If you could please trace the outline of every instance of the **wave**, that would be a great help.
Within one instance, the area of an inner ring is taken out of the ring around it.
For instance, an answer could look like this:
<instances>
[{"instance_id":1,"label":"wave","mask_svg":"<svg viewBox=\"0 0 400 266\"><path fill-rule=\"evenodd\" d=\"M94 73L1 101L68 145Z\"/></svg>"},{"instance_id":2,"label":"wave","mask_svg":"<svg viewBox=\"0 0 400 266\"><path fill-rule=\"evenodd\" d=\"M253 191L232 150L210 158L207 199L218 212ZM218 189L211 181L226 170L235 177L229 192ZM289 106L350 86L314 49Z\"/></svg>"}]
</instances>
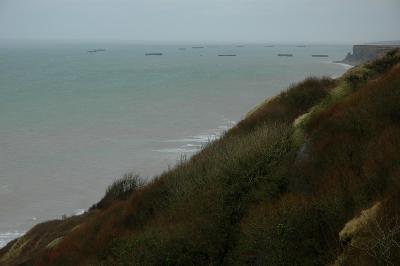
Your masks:
<instances>
[{"instance_id":1,"label":"wave","mask_svg":"<svg viewBox=\"0 0 400 266\"><path fill-rule=\"evenodd\" d=\"M330 63L342 66L347 70L353 68L354 66L349 64L336 62L331 61L328 63Z\"/></svg>"},{"instance_id":2,"label":"wave","mask_svg":"<svg viewBox=\"0 0 400 266\"><path fill-rule=\"evenodd\" d=\"M176 142L188 142L203 143L215 140L217 137L217 135L215 134L211 134L207 135L199 135L190 137L186 137L179 139L165 140L161 142L167 142L171 143Z\"/></svg>"},{"instance_id":3,"label":"wave","mask_svg":"<svg viewBox=\"0 0 400 266\"><path fill-rule=\"evenodd\" d=\"M27 232L23 232L15 230L15 231L4 232L0 232L0 249L5 246L11 241L25 234ZM71 215L71 216L75 216L84 214L87 211L84 209L76 209ZM38 220L38 218L36 217L32 217L28 220L34 222ZM58 217L54 217L54 219L60 218Z\"/></svg>"},{"instance_id":4,"label":"wave","mask_svg":"<svg viewBox=\"0 0 400 266\"><path fill-rule=\"evenodd\" d=\"M199 152L198 151L207 144L218 139L228 130L233 127L236 123L235 121L229 120L223 117L221 125L216 128L212 130L205 131L205 134L200 134L192 136L186 136L182 138L176 139L163 140L160 142L167 143L174 143L180 145L177 147L172 147L161 149L156 149L152 151L163 153L180 153L182 154Z\"/></svg>"},{"instance_id":5,"label":"wave","mask_svg":"<svg viewBox=\"0 0 400 266\"><path fill-rule=\"evenodd\" d=\"M152 151L163 153L194 153L200 150L198 149L190 149L176 148L172 148L170 149L160 149L154 150Z\"/></svg>"},{"instance_id":6,"label":"wave","mask_svg":"<svg viewBox=\"0 0 400 266\"><path fill-rule=\"evenodd\" d=\"M78 216L83 214L87 211L84 209L78 209L74 211L73 216Z\"/></svg>"},{"instance_id":7,"label":"wave","mask_svg":"<svg viewBox=\"0 0 400 266\"><path fill-rule=\"evenodd\" d=\"M26 232L14 231L12 231L10 232L1 233L0 231L0 248L4 247L7 243L23 235Z\"/></svg>"}]
</instances>

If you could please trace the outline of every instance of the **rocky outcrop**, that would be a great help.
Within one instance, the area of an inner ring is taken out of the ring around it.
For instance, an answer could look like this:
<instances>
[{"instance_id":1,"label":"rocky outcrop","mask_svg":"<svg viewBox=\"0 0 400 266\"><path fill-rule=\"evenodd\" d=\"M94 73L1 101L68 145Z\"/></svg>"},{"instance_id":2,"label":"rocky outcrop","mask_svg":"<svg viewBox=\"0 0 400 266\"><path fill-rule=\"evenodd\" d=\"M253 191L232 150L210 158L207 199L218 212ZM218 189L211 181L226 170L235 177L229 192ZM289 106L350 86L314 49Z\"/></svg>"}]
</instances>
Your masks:
<instances>
[{"instance_id":1,"label":"rocky outcrop","mask_svg":"<svg viewBox=\"0 0 400 266\"><path fill-rule=\"evenodd\" d=\"M380 201L368 209L362 211L360 215L347 222L343 229L339 233L339 238L342 244L345 246L349 244L352 245L357 245L356 241L360 241L360 232L366 228L371 221L375 220L378 212L381 207Z\"/></svg>"},{"instance_id":2,"label":"rocky outcrop","mask_svg":"<svg viewBox=\"0 0 400 266\"><path fill-rule=\"evenodd\" d=\"M399 48L400 48L400 45L354 45L353 48L353 53L348 53L345 59L341 61L337 62L339 63L343 63L352 65L356 65L364 63L378 58L384 55L388 52L394 49Z\"/></svg>"}]
</instances>

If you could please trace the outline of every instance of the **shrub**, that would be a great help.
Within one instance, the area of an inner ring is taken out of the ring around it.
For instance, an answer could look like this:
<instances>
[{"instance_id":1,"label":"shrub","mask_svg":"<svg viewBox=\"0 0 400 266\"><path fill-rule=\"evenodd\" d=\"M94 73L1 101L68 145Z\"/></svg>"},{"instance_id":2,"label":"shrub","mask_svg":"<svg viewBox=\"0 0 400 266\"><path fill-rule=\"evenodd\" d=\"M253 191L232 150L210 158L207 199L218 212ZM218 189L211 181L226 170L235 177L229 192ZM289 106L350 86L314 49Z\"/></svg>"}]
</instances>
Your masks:
<instances>
[{"instance_id":1,"label":"shrub","mask_svg":"<svg viewBox=\"0 0 400 266\"><path fill-rule=\"evenodd\" d=\"M318 78L311 77L298 84L292 86L286 91L280 94L280 101L290 110L289 113L292 113L296 117L306 111L328 95L330 90L337 84L332 78L326 77L318 79Z\"/></svg>"},{"instance_id":2,"label":"shrub","mask_svg":"<svg viewBox=\"0 0 400 266\"><path fill-rule=\"evenodd\" d=\"M92 210L97 208L101 209L109 206L112 201L119 200L124 200L128 198L132 193L136 189L141 187L145 184L143 180L137 175L131 172L124 174L122 178L115 180L112 185L107 188L105 195L101 201L91 207Z\"/></svg>"},{"instance_id":3,"label":"shrub","mask_svg":"<svg viewBox=\"0 0 400 266\"><path fill-rule=\"evenodd\" d=\"M400 62L400 53L399 55L400 50L398 49L394 49L381 58L378 59L368 64L367 63L367 67L376 72L380 74L388 70L396 64Z\"/></svg>"},{"instance_id":4,"label":"shrub","mask_svg":"<svg viewBox=\"0 0 400 266\"><path fill-rule=\"evenodd\" d=\"M363 80L364 82L364 77L359 75L353 74L351 74L345 77L345 81L349 84L351 88L356 88Z\"/></svg>"},{"instance_id":5,"label":"shrub","mask_svg":"<svg viewBox=\"0 0 400 266\"><path fill-rule=\"evenodd\" d=\"M335 87L336 81L330 78L326 77L320 79L318 78L311 77L301 82L293 85L279 95L264 103L251 113L243 120L239 122L237 126L227 133L230 135L236 132L250 131L258 126L271 123L292 123L297 117L306 112L312 107L326 97L331 89Z\"/></svg>"},{"instance_id":6,"label":"shrub","mask_svg":"<svg viewBox=\"0 0 400 266\"><path fill-rule=\"evenodd\" d=\"M373 207L361 212L361 215L349 222L341 232L341 234L349 233L346 240L343 253L341 256L341 265L399 265L400 261L400 224L399 191L397 187L394 193L389 193L379 202L375 203ZM348 230L349 228L353 231Z\"/></svg>"},{"instance_id":7,"label":"shrub","mask_svg":"<svg viewBox=\"0 0 400 266\"><path fill-rule=\"evenodd\" d=\"M230 263L237 265L325 265L331 258L329 243L335 238L334 231L329 230L328 222L331 217L327 215L319 209L318 205L301 196L285 195L277 203L265 203L251 209L247 217L242 222L240 241L235 250L230 258Z\"/></svg>"}]
</instances>

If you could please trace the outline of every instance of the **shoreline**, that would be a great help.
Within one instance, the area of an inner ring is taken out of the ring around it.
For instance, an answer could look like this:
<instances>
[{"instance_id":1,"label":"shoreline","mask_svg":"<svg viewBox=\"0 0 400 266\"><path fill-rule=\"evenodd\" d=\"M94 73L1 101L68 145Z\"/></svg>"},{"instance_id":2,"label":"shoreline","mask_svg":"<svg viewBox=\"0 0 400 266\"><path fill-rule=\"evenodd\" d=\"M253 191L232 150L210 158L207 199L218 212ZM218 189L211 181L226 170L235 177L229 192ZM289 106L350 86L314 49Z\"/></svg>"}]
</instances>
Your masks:
<instances>
[{"instance_id":1,"label":"shoreline","mask_svg":"<svg viewBox=\"0 0 400 266\"><path fill-rule=\"evenodd\" d=\"M37 224L39 224L43 222L42 220L42 222L36 223L30 227L30 229L24 231L22 230L13 230L2 232L0 232L0 249L1 249L7 245L7 244L15 239L22 237L24 235ZM66 216L69 217L76 216L84 214L88 210L84 209L76 209L74 212ZM60 219L60 216L56 216L52 218L55 219ZM34 217L32 218L34 221L38 218Z\"/></svg>"},{"instance_id":2,"label":"shoreline","mask_svg":"<svg viewBox=\"0 0 400 266\"><path fill-rule=\"evenodd\" d=\"M327 63L338 65L344 67L345 70L343 74L339 75L335 76L337 75L332 75L331 78L334 79L340 78L340 77L350 69L356 66L352 65L349 64L336 61L327 61Z\"/></svg>"},{"instance_id":3,"label":"shoreline","mask_svg":"<svg viewBox=\"0 0 400 266\"><path fill-rule=\"evenodd\" d=\"M354 65L348 64L348 63L333 61L330 62L330 63L338 65L345 67L346 70L350 69L356 66Z\"/></svg>"},{"instance_id":4,"label":"shoreline","mask_svg":"<svg viewBox=\"0 0 400 266\"><path fill-rule=\"evenodd\" d=\"M23 232L19 231L10 231L8 232L0 233L0 249L4 247L10 242L24 235L27 231Z\"/></svg>"}]
</instances>

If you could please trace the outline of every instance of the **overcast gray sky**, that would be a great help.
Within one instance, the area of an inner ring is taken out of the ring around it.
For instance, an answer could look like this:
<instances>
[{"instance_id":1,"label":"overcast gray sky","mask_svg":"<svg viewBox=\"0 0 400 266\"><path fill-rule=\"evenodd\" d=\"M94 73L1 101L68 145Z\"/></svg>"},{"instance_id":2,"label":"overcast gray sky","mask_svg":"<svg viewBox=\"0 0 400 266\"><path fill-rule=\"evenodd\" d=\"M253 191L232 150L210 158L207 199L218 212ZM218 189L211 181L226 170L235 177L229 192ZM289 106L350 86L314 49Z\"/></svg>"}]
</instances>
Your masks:
<instances>
[{"instance_id":1,"label":"overcast gray sky","mask_svg":"<svg viewBox=\"0 0 400 266\"><path fill-rule=\"evenodd\" d=\"M0 0L0 39L55 39L120 40L153 41L214 41L218 42L233 41L256 42L323 42L350 43L385 40L400 40L400 0Z\"/></svg>"}]
</instances>

